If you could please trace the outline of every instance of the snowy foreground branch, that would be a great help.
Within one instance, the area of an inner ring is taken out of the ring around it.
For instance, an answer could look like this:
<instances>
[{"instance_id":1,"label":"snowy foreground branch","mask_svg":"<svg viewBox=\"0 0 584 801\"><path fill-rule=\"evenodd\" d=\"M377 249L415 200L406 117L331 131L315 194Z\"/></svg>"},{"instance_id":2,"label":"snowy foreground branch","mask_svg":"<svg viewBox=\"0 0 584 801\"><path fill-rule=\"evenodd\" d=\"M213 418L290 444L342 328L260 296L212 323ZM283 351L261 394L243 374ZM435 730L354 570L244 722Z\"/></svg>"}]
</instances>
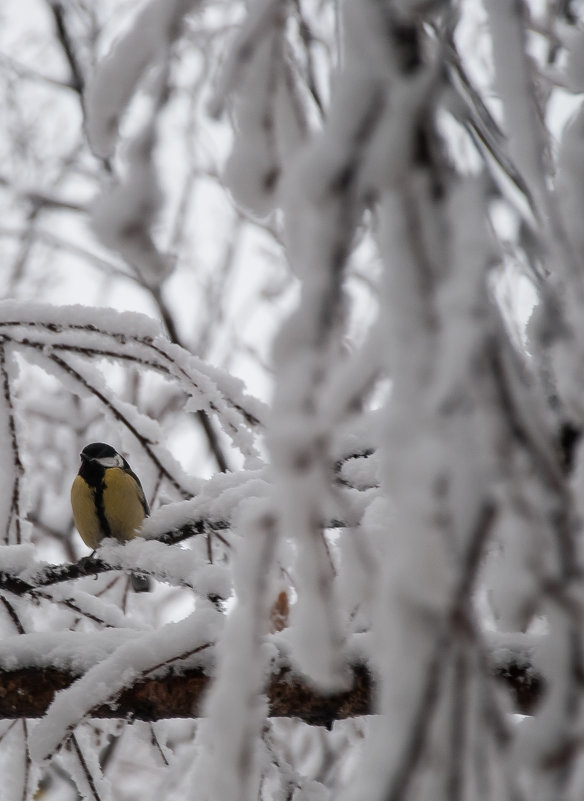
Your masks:
<instances>
[{"instance_id":1,"label":"snowy foreground branch","mask_svg":"<svg viewBox=\"0 0 584 801\"><path fill-rule=\"evenodd\" d=\"M311 725L331 727L335 720L372 714L374 684L371 672L361 664L351 667L351 688L343 692L328 694L319 692L287 666L271 675L265 689L269 705L269 717L297 718ZM213 679L201 668L192 668L181 672L173 670L160 677L142 679L126 689L112 702L98 706L90 712L92 717L130 719L153 721L169 718L195 718L201 716L205 695ZM73 672L55 667L22 667L14 670L0 669L0 719L37 718L45 714L56 693L67 688L80 677ZM542 675L532 666L529 655L526 651L505 649L501 653L494 651L491 666L492 674L508 688L516 712L530 715L541 699L544 683Z\"/></svg>"}]
</instances>

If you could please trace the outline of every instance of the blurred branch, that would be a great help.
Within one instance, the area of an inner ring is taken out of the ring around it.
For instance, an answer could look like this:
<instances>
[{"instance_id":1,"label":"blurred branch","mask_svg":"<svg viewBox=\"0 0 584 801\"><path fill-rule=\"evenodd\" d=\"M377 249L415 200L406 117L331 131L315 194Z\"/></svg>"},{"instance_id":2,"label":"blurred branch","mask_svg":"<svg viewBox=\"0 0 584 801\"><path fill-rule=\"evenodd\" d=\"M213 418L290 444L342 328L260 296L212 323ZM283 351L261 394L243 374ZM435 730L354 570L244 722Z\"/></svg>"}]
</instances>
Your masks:
<instances>
[{"instance_id":1,"label":"blurred branch","mask_svg":"<svg viewBox=\"0 0 584 801\"><path fill-rule=\"evenodd\" d=\"M71 75L71 88L81 96L83 95L85 83L82 70L70 35L65 20L66 13L63 4L55 0L51 0L47 3L50 13L52 14L58 41L69 66Z\"/></svg>"},{"instance_id":2,"label":"blurred branch","mask_svg":"<svg viewBox=\"0 0 584 801\"><path fill-rule=\"evenodd\" d=\"M12 71L17 77L28 80L46 84L51 87L70 90L75 88L71 82L60 80L33 69L27 65L19 63L18 61L3 54L0 54L0 66L4 69Z\"/></svg>"}]
</instances>

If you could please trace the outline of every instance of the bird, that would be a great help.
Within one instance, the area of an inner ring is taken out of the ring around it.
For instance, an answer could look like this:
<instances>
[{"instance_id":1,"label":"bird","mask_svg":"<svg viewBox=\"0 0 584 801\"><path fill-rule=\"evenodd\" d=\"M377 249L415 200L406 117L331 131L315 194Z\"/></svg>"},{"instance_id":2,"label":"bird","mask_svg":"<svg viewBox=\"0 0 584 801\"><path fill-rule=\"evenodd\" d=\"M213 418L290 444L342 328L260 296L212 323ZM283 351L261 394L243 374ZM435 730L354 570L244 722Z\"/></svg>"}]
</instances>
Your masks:
<instances>
[{"instance_id":1,"label":"bird","mask_svg":"<svg viewBox=\"0 0 584 801\"><path fill-rule=\"evenodd\" d=\"M151 513L139 478L132 470L127 460L110 445L96 441L84 447L80 454L81 465L71 487L71 503L75 525L84 543L94 551L105 537L112 537L122 543L135 538L145 518ZM146 592L152 590L149 576L137 573L130 573L133 589L137 592Z\"/></svg>"}]
</instances>

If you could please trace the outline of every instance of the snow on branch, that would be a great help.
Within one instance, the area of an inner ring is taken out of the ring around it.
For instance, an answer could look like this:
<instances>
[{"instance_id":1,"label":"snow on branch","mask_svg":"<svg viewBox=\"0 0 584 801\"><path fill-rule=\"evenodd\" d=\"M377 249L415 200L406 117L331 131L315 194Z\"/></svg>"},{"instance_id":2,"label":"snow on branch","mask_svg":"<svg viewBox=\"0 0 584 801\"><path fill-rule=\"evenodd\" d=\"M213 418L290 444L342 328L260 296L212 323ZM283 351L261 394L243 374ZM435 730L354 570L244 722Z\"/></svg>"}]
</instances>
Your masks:
<instances>
[{"instance_id":1,"label":"snow on branch","mask_svg":"<svg viewBox=\"0 0 584 801\"><path fill-rule=\"evenodd\" d=\"M296 718L312 725L330 727L336 720L372 714L374 707L374 679L364 665L351 667L350 688L339 693L320 694L301 676L284 667L270 676L266 688L269 716ZM204 706L204 699L212 683L212 677L202 668L185 667L179 670L170 670L157 677L141 677L122 691L115 699L91 710L92 717L127 718L152 721L167 718L199 716ZM0 667L0 719L42 717L57 693L67 688L79 679L79 671L47 665L40 666L30 665L16 668ZM531 715L542 700L545 684L543 676L533 665L529 654L507 648L504 653L494 651L492 665L493 675L508 689L515 712ZM88 646L95 642L95 635L90 635Z\"/></svg>"},{"instance_id":2,"label":"snow on branch","mask_svg":"<svg viewBox=\"0 0 584 801\"><path fill-rule=\"evenodd\" d=\"M169 47L180 34L184 18L197 4L197 0L171 0L167 2L151 0L145 6L126 35L118 41L100 65L87 89L86 103L88 136L95 153L108 159L113 154L118 134L119 123L147 70L165 58Z\"/></svg>"},{"instance_id":3,"label":"snow on branch","mask_svg":"<svg viewBox=\"0 0 584 801\"><path fill-rule=\"evenodd\" d=\"M83 396L88 391L101 399L113 414L137 434L137 428L99 391L99 387L87 383L93 380L85 376L81 365L72 366L63 359L70 354L92 360L100 358L139 365L177 381L193 401L185 408L202 409L216 415L226 433L245 456L257 462L258 456L250 430L259 425L265 414L262 404L245 393L241 382L168 342L160 333L159 326L147 317L133 313L120 313L110 309L90 309L83 307L59 307L3 302L0 306L0 332L23 353L30 353L53 373L55 364L73 379L72 383ZM170 479L171 473L150 448L149 455ZM149 442L143 437L139 437L148 450ZM177 467L172 467L173 481L181 481L174 477Z\"/></svg>"},{"instance_id":4,"label":"snow on branch","mask_svg":"<svg viewBox=\"0 0 584 801\"><path fill-rule=\"evenodd\" d=\"M126 177L107 189L94 203L92 213L92 227L102 244L111 249L118 252L148 286L158 286L172 273L172 263L159 249L155 243L153 230L162 206L162 198L154 162L156 135L155 125L151 124L132 142L128 152Z\"/></svg>"},{"instance_id":5,"label":"snow on branch","mask_svg":"<svg viewBox=\"0 0 584 801\"><path fill-rule=\"evenodd\" d=\"M238 134L225 168L225 180L237 202L259 216L263 216L273 209L278 199L284 163L298 150L308 133L307 113L297 87L295 74L291 66L284 33L286 18L284 6L272 0L259 0L251 10L235 41L222 75L222 83L213 100L211 112L218 113L224 101L224 94L228 91L234 94L234 108Z\"/></svg>"},{"instance_id":6,"label":"snow on branch","mask_svg":"<svg viewBox=\"0 0 584 801\"><path fill-rule=\"evenodd\" d=\"M339 417L330 417L324 398L328 398L332 367L341 352L345 299L344 279L355 230L362 212L366 191L363 157L377 132L384 108L383 84L365 80L370 65L362 54L348 53L345 69L322 131L300 149L283 178L286 233L292 266L301 281L300 302L281 328L274 346L275 392L268 438L276 475L283 537L295 540L298 546L297 580L299 595L294 614L298 622L297 652L308 673L323 686L333 688L344 683L340 659L344 638L338 617L333 565L320 525L324 503L330 492L333 459L331 435Z\"/></svg>"},{"instance_id":7,"label":"snow on branch","mask_svg":"<svg viewBox=\"0 0 584 801\"><path fill-rule=\"evenodd\" d=\"M248 501L242 512L241 529L242 538L234 558L234 580L237 604L226 622L217 647L218 660L215 681L204 706L209 721L198 743L206 754L197 773L197 781L211 796L230 801L255 796L261 771L260 755L255 744L263 728L267 709L261 698L265 674L273 657L264 640L264 635L267 630L272 596L270 576L277 546L276 518L267 504ZM225 771L225 764L234 766L235 770Z\"/></svg>"},{"instance_id":8,"label":"snow on branch","mask_svg":"<svg viewBox=\"0 0 584 801\"><path fill-rule=\"evenodd\" d=\"M198 0L150 0L124 38L117 43L98 69L95 77L88 89L86 101L88 138L96 154L109 159L114 153L120 121L137 89L138 85L147 69L156 66L158 72L150 88L153 96L149 116L143 127L130 141L126 152L125 175L106 187L94 204L92 214L92 226L100 241L107 247L120 253L146 286L157 289L169 276L173 268L172 261L161 252L155 241L154 229L162 207L162 197L155 160L160 118L170 95L168 84L172 45L182 32L185 17L198 4Z\"/></svg>"},{"instance_id":9,"label":"snow on branch","mask_svg":"<svg viewBox=\"0 0 584 801\"><path fill-rule=\"evenodd\" d=\"M84 717L91 715L92 710L113 701L121 690L141 677L146 677L174 663L182 663L207 651L216 637L222 616L211 608L194 613L182 621L168 624L158 631L142 633L115 648L111 654L100 661L65 691L55 697L46 715L33 732L30 743L31 751L36 759L42 760L50 756Z\"/></svg>"},{"instance_id":10,"label":"snow on branch","mask_svg":"<svg viewBox=\"0 0 584 801\"><path fill-rule=\"evenodd\" d=\"M239 489L220 487L225 481L210 481L207 487L203 486L196 500L172 504L155 511L145 522L140 538L122 546L117 543L103 544L94 555L83 558L72 564L50 565L36 563L28 546L22 546L18 556L14 549L1 548L0 588L18 596L28 594L37 595L40 589L110 571L137 568L160 581L197 590L197 582L193 583L193 574L200 559L181 549L173 549L172 546L197 536L218 537L228 547L230 541L223 536L235 526L230 518L212 517L213 508L238 515L240 503L246 503L254 494L261 498L273 495L270 484L253 480L244 481L241 475ZM324 528L340 529L354 524L336 517L322 523ZM216 586L213 591L202 592L215 598L226 598L230 590L219 591ZM352 513L358 513L356 505Z\"/></svg>"}]
</instances>

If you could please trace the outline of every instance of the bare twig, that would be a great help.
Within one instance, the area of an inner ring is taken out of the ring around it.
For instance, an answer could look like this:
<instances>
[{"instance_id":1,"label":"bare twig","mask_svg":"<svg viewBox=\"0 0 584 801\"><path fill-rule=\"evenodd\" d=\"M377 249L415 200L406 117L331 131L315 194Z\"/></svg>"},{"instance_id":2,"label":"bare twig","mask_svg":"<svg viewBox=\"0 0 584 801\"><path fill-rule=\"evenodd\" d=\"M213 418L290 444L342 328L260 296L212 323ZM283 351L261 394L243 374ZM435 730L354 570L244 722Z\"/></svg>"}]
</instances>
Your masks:
<instances>
[{"instance_id":1,"label":"bare twig","mask_svg":"<svg viewBox=\"0 0 584 801\"><path fill-rule=\"evenodd\" d=\"M20 481L23 471L16 431L10 381L6 365L6 343L4 339L0 342L0 371L5 407L6 420L11 447L12 465L12 487L10 512L7 517L4 538L5 543L10 542L10 531L13 523L14 527L16 544L21 544L21 502L20 498L21 492Z\"/></svg>"},{"instance_id":2,"label":"bare twig","mask_svg":"<svg viewBox=\"0 0 584 801\"><path fill-rule=\"evenodd\" d=\"M90 771L85 758L82 752L75 734L70 735L70 741L87 782L93 797L95 801L101 801L100 795L98 793L95 781Z\"/></svg>"},{"instance_id":3,"label":"bare twig","mask_svg":"<svg viewBox=\"0 0 584 801\"><path fill-rule=\"evenodd\" d=\"M55 26L58 41L69 65L71 76L71 86L81 98L83 95L85 83L83 74L73 42L66 24L66 13L63 4L57 0L49 0L47 4L49 11L52 15Z\"/></svg>"}]
</instances>

